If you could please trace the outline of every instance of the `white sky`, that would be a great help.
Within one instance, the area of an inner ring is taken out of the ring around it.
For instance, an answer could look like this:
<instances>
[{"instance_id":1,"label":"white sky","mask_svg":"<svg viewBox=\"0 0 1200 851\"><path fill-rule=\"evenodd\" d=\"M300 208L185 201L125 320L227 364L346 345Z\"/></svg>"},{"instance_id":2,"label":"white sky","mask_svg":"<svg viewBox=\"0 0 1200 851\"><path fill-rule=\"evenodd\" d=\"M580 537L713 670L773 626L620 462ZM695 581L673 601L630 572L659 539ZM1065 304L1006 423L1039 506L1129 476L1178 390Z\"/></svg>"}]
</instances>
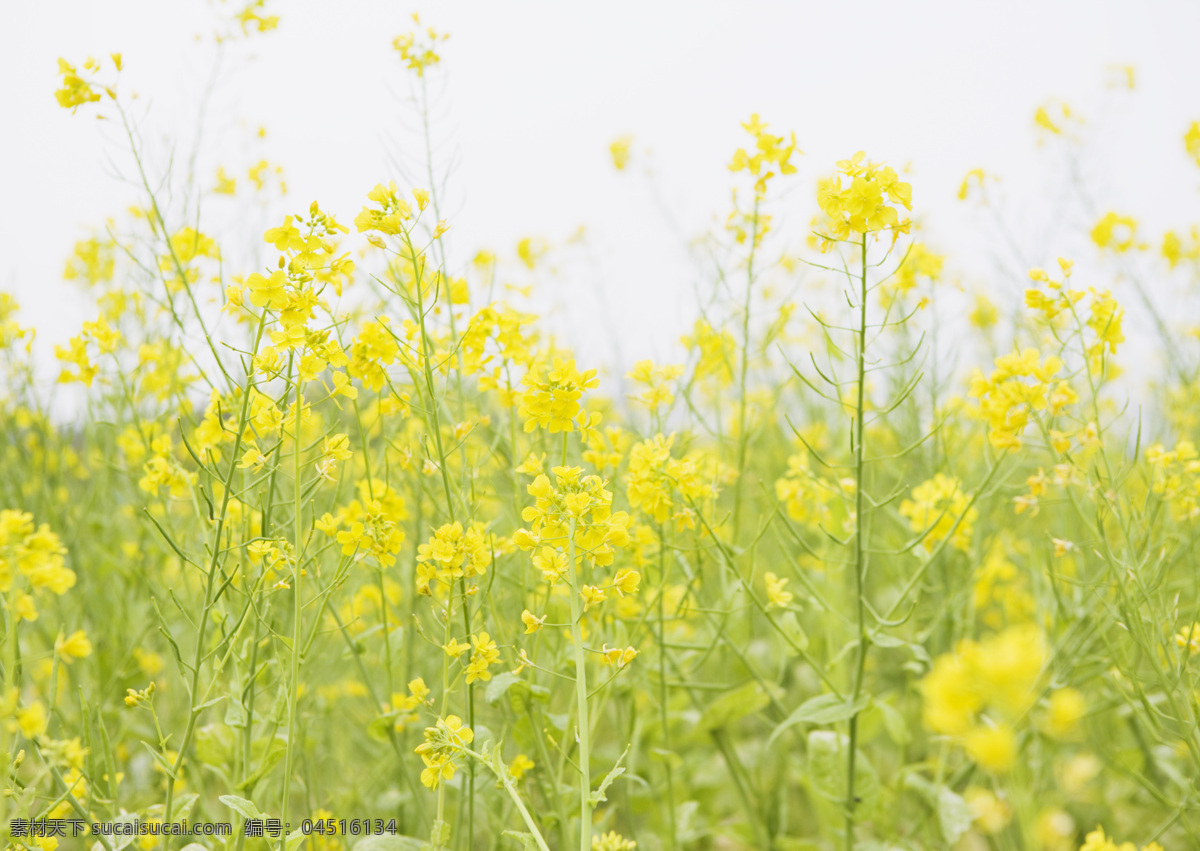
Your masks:
<instances>
[{"instance_id":1,"label":"white sky","mask_svg":"<svg viewBox=\"0 0 1200 851\"><path fill-rule=\"evenodd\" d=\"M1041 266L1060 254L1086 258L1088 246L1059 233L1052 203L1062 186L1061 158L1035 145L1032 111L1049 98L1064 98L1089 118L1088 131L1103 135L1084 167L1099 205L1138 215L1156 242L1163 228L1200 221L1200 173L1187 163L1180 137L1200 112L1200 3L1054 2L663 3L395 2L291 0L268 8L282 15L280 30L229 48L209 117L200 165L206 184L218 162L240 171L263 155L287 168L290 210L315 199L348 222L374 183L397 176L387 165L385 138L404 139L413 114L394 96L408 87L390 42L419 10L425 23L452 34L441 50L447 75L437 130L461 157L449 197L453 257L463 260L483 246L511 256L518 238L534 235L561 242L582 224L590 234L594 264L572 270L553 299L568 305L558 319L583 358L603 359L613 350L595 321L598 293L618 318L621 359L665 358L693 315L697 271L655 202L642 168L652 162L658 192L684 235L695 237L727 213L731 151L746 143L739 122L758 111L775 132L795 131L804 155L784 220L799 240L806 231L815 179L858 148L899 167L911 163L915 211L966 286L1017 287L997 276L991 256L998 241L987 220L954 198L965 171L980 166L1001 175L1018 234ZM211 5L198 0L7 3L0 29L0 109L7 131L0 135L0 288L15 291L44 340L62 340L93 312L84 295L60 280L72 244L133 200L105 163L130 171L118 139L82 109L74 116L55 106L56 58L124 53L123 86L142 94L147 142L161 165L173 135L184 150L213 53L192 36L213 29ZM635 165L620 175L612 167L607 144L623 133L635 134ZM1126 97L1105 90L1114 63L1135 65L1139 89ZM218 226L218 238L252 244L267 224L265 220ZM265 146L251 138L259 123L270 131Z\"/></svg>"}]
</instances>

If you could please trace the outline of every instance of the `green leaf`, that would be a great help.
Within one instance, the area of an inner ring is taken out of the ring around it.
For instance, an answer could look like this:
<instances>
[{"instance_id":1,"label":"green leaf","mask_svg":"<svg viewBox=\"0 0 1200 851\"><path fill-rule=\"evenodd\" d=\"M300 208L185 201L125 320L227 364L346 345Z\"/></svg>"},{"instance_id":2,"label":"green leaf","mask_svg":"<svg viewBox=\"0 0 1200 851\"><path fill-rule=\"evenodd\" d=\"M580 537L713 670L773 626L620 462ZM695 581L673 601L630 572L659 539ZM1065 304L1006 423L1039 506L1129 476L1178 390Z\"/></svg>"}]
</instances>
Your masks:
<instances>
[{"instance_id":1,"label":"green leaf","mask_svg":"<svg viewBox=\"0 0 1200 851\"><path fill-rule=\"evenodd\" d=\"M706 707L697 725L698 732L708 732L726 726L764 708L770 701L769 696L757 682L750 682L716 699Z\"/></svg>"},{"instance_id":2,"label":"green leaf","mask_svg":"<svg viewBox=\"0 0 1200 851\"><path fill-rule=\"evenodd\" d=\"M510 830L505 830L502 835L510 838L521 844L522 851L539 851L538 845L532 834L525 832L521 832Z\"/></svg>"},{"instance_id":3,"label":"green leaf","mask_svg":"<svg viewBox=\"0 0 1200 851\"><path fill-rule=\"evenodd\" d=\"M940 828L946 843L951 846L970 828L972 817L969 806L963 798L945 785L936 785L918 774L910 774L904 780L904 786L920 795L937 814Z\"/></svg>"},{"instance_id":4,"label":"green leaf","mask_svg":"<svg viewBox=\"0 0 1200 851\"><path fill-rule=\"evenodd\" d=\"M789 611L779 618L779 624L780 628L792 644L801 651L807 650L809 644L807 635L799 623L796 614L793 612Z\"/></svg>"},{"instance_id":5,"label":"green leaf","mask_svg":"<svg viewBox=\"0 0 1200 851\"><path fill-rule=\"evenodd\" d=\"M969 830L972 822L972 815L969 805L961 796L945 786L941 786L937 793L937 812L942 834L947 844L952 845Z\"/></svg>"},{"instance_id":6,"label":"green leaf","mask_svg":"<svg viewBox=\"0 0 1200 851\"><path fill-rule=\"evenodd\" d=\"M808 763L810 779L814 789L821 796L831 801L844 802L847 791L847 752L849 745L848 736L828 730L812 730L808 736ZM880 784L877 772L860 749L856 754L855 794L858 799L858 813L864 814L874 809L878 803L880 792Z\"/></svg>"},{"instance_id":7,"label":"green leaf","mask_svg":"<svg viewBox=\"0 0 1200 851\"><path fill-rule=\"evenodd\" d=\"M778 725L768 741L768 746L783 732L796 724L803 723L818 725L831 724L846 720L856 715L869 705L871 698L867 695L861 695L856 702L841 698L831 694L823 694L807 700Z\"/></svg>"},{"instance_id":8,"label":"green leaf","mask_svg":"<svg viewBox=\"0 0 1200 851\"><path fill-rule=\"evenodd\" d=\"M626 769L620 765L630 749L631 745L627 745L625 749L596 791L589 796L590 803L594 807L603 802L607 801L606 792L610 785L621 775L625 773Z\"/></svg>"},{"instance_id":9,"label":"green leaf","mask_svg":"<svg viewBox=\"0 0 1200 851\"><path fill-rule=\"evenodd\" d=\"M287 749L287 743L285 737L277 736L270 740L262 757L259 766L252 774L236 787L241 790L252 789L255 784L273 769L276 764L284 757Z\"/></svg>"},{"instance_id":10,"label":"green leaf","mask_svg":"<svg viewBox=\"0 0 1200 851\"><path fill-rule=\"evenodd\" d=\"M392 712L378 716L370 722L367 727L368 736L377 741L384 742L389 741L389 732L394 728L396 721L399 716L399 712Z\"/></svg>"},{"instance_id":11,"label":"green leaf","mask_svg":"<svg viewBox=\"0 0 1200 851\"><path fill-rule=\"evenodd\" d=\"M489 682L485 691L485 699L489 705L496 705L500 699L507 691L511 687L520 681L518 676L509 672L505 672L494 676Z\"/></svg>"},{"instance_id":12,"label":"green leaf","mask_svg":"<svg viewBox=\"0 0 1200 851\"><path fill-rule=\"evenodd\" d=\"M223 724L209 724L197 730L195 739L196 755L200 762L215 767L221 767L231 763L236 742L236 736L231 728Z\"/></svg>"},{"instance_id":13,"label":"green leaf","mask_svg":"<svg viewBox=\"0 0 1200 851\"><path fill-rule=\"evenodd\" d=\"M266 814L262 813L252 801L241 797L230 795L224 795L217 798L220 802L241 815L246 819L263 819L267 818Z\"/></svg>"},{"instance_id":14,"label":"green leaf","mask_svg":"<svg viewBox=\"0 0 1200 851\"><path fill-rule=\"evenodd\" d=\"M906 720L900 711L885 701L875 701L874 706L880 711L885 729L890 739L898 746L904 747L911 739Z\"/></svg>"},{"instance_id":15,"label":"green leaf","mask_svg":"<svg viewBox=\"0 0 1200 851\"><path fill-rule=\"evenodd\" d=\"M231 728L243 728L247 726L247 716L243 704L239 701L229 699L224 717L224 723Z\"/></svg>"},{"instance_id":16,"label":"green leaf","mask_svg":"<svg viewBox=\"0 0 1200 851\"><path fill-rule=\"evenodd\" d=\"M173 766L163 755L148 743L143 741L142 743L152 756L156 762L170 778L174 780L178 779Z\"/></svg>"}]
</instances>

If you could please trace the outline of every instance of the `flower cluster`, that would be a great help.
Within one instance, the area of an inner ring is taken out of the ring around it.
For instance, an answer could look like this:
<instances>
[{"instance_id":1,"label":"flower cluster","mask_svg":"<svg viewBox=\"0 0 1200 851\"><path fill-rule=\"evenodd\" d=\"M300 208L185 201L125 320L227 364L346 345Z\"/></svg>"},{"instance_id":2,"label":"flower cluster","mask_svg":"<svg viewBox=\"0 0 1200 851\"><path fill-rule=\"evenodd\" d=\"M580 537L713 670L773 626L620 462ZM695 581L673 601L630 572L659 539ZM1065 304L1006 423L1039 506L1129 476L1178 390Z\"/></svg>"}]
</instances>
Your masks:
<instances>
[{"instance_id":1,"label":"flower cluster","mask_svg":"<svg viewBox=\"0 0 1200 851\"><path fill-rule=\"evenodd\" d=\"M969 550L973 525L978 515L977 509L969 507L971 500L961 489L959 481L941 472L914 488L910 498L903 501L899 508L899 513L909 520L912 531L920 533L927 532L923 540L930 548L949 536L954 547L962 551Z\"/></svg>"},{"instance_id":2,"label":"flower cluster","mask_svg":"<svg viewBox=\"0 0 1200 851\"><path fill-rule=\"evenodd\" d=\"M736 172L744 170L756 178L755 187L756 197L761 198L765 195L767 181L777 175L786 175L795 173L797 168L789 162L792 154L797 152L795 134L791 134L790 143L785 145L783 137L766 133L767 123L760 120L759 116L756 112L742 126L754 139L754 147L750 153L744 148L737 149L729 165L729 171Z\"/></svg>"},{"instance_id":3,"label":"flower cluster","mask_svg":"<svg viewBox=\"0 0 1200 851\"><path fill-rule=\"evenodd\" d=\"M54 96L60 107L74 111L81 105L99 101L102 95L96 88L97 84L93 81L84 78L75 67L62 58L58 58L58 73L62 77L61 88L54 92ZM98 60L89 57L82 66L85 71L94 74L100 70L101 64ZM111 58L117 71L122 69L121 53L113 53ZM111 97L115 98L114 90L106 87L99 88Z\"/></svg>"},{"instance_id":4,"label":"flower cluster","mask_svg":"<svg viewBox=\"0 0 1200 851\"><path fill-rule=\"evenodd\" d=\"M435 726L426 728L424 732L425 741L416 747L415 752L421 756L425 767L421 775L421 782L431 789L436 788L441 782L449 780L454 776L456 769L454 759L462 753L465 747L474 741L474 731L465 725L460 717L449 714L445 719L439 718Z\"/></svg>"},{"instance_id":5,"label":"flower cluster","mask_svg":"<svg viewBox=\"0 0 1200 851\"><path fill-rule=\"evenodd\" d=\"M1018 449L1021 445L1020 436L1029 423L1034 412L1046 410L1056 415L1079 399L1067 381L1053 379L1063 366L1060 359L1052 355L1042 359L1037 349L1029 347L996 358L994 371L986 378L980 370L975 370L970 383L969 396L978 402L978 414L989 426L988 438L994 447L1001 449Z\"/></svg>"},{"instance_id":6,"label":"flower cluster","mask_svg":"<svg viewBox=\"0 0 1200 851\"><path fill-rule=\"evenodd\" d=\"M694 514L687 505L716 497L717 489L710 475L706 475L696 457L675 458L670 454L676 435L665 436L660 433L651 438L635 444L630 452L627 473L627 497L631 507L642 510L660 524L672 516L679 528L692 528L695 524ZM676 505L672 497L673 490L681 496L685 505L671 514Z\"/></svg>"},{"instance_id":7,"label":"flower cluster","mask_svg":"<svg viewBox=\"0 0 1200 851\"><path fill-rule=\"evenodd\" d=\"M520 415L525 418L524 431L531 432L543 427L551 434L574 431L577 425L585 431L596 426L600 415L584 413L579 402L584 392L597 386L596 370L578 371L573 359L565 359L555 356L549 369L542 361L533 361L521 382L525 388L520 397Z\"/></svg>"},{"instance_id":8,"label":"flower cluster","mask_svg":"<svg viewBox=\"0 0 1200 851\"><path fill-rule=\"evenodd\" d=\"M912 192L910 183L900 181L895 171L890 167L864 160L866 154L860 150L850 158L837 163L837 173L819 182L817 196L818 204L830 220L827 234L823 234L822 251L831 249L834 241L850 240L852 234L879 233L886 230L891 231L893 239L911 230L911 222L908 218L901 219L894 205L901 205L907 210L911 210Z\"/></svg>"},{"instance_id":9,"label":"flower cluster","mask_svg":"<svg viewBox=\"0 0 1200 851\"><path fill-rule=\"evenodd\" d=\"M393 39L392 46L408 69L414 71L418 77L423 77L426 69L437 65L442 60L436 52L437 43L449 38L449 34L439 33L430 26L421 31L414 31L397 36ZM412 17L413 23L420 27L419 15L414 13Z\"/></svg>"},{"instance_id":10,"label":"flower cluster","mask_svg":"<svg viewBox=\"0 0 1200 851\"><path fill-rule=\"evenodd\" d=\"M0 592L8 594L19 576L25 579L28 590L36 593L46 589L60 596L75 585L76 574L65 566L66 549L57 535L45 524L35 527L32 514L23 511L7 509L0 512ZM25 620L35 620L38 615L33 596L23 588L15 598L16 615Z\"/></svg>"},{"instance_id":11,"label":"flower cluster","mask_svg":"<svg viewBox=\"0 0 1200 851\"><path fill-rule=\"evenodd\" d=\"M1139 851L1133 842L1124 842L1118 845L1113 839L1109 838L1101 827L1097 827L1094 831L1088 832L1084 843L1078 851ZM1162 846L1153 841L1142 846L1140 851L1163 851Z\"/></svg>"},{"instance_id":12,"label":"flower cluster","mask_svg":"<svg viewBox=\"0 0 1200 851\"><path fill-rule=\"evenodd\" d=\"M616 548L628 546L630 517L627 512L611 512L612 494L597 475L583 475L583 468L558 466L552 469L553 481L545 474L538 475L528 487L528 493L535 498L535 505L523 508L522 519L531 525L529 529L518 529L512 540L525 551L538 550L535 560L548 580L553 581L562 577L569 566L565 553L569 543L569 534L572 523L575 531L574 541L577 561L587 558L596 566L612 565Z\"/></svg>"},{"instance_id":13,"label":"flower cluster","mask_svg":"<svg viewBox=\"0 0 1200 851\"><path fill-rule=\"evenodd\" d=\"M457 579L469 579L483 574L491 563L492 553L484 523L473 523L465 528L461 523L456 522L440 526L427 542L418 546L416 590L420 593L428 595L434 593L430 583L437 583L441 590L448 590Z\"/></svg>"},{"instance_id":14,"label":"flower cluster","mask_svg":"<svg viewBox=\"0 0 1200 851\"><path fill-rule=\"evenodd\" d=\"M920 683L925 723L934 732L955 737L977 763L990 770L1002 772L1010 768L1016 756L1015 732L1012 725L1021 718L1036 699L1036 690L1048 652L1041 630L1030 624L1020 624L978 641L968 639L961 641L955 650L936 659L932 669Z\"/></svg>"},{"instance_id":15,"label":"flower cluster","mask_svg":"<svg viewBox=\"0 0 1200 851\"><path fill-rule=\"evenodd\" d=\"M1200 454L1192 441L1184 439L1178 442L1173 450L1168 450L1160 443L1153 444L1146 452L1146 459L1151 469L1151 491L1168 503L1176 517L1183 520L1192 520L1200 516Z\"/></svg>"},{"instance_id":16,"label":"flower cluster","mask_svg":"<svg viewBox=\"0 0 1200 851\"><path fill-rule=\"evenodd\" d=\"M359 497L338 510L337 514L326 513L316 521L316 528L337 541L344 555L352 555L359 559L371 557L383 568L393 565L405 539L405 534L400 524L407 516L404 499L390 486L371 479L363 479L357 483Z\"/></svg>"}]
</instances>

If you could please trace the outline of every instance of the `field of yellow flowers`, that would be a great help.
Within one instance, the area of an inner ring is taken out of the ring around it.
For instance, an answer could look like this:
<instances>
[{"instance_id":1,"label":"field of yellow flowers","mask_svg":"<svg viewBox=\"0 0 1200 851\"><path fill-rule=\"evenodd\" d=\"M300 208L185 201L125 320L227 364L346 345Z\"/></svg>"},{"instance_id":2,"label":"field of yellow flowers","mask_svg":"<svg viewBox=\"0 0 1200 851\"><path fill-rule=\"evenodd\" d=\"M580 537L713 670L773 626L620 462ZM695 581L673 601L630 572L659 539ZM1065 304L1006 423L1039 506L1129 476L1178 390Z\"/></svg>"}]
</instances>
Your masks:
<instances>
[{"instance_id":1,"label":"field of yellow flowers","mask_svg":"<svg viewBox=\"0 0 1200 851\"><path fill-rule=\"evenodd\" d=\"M449 266L437 190L388 182L365 188L360 212L300 204L261 235L265 264L232 269L191 195L183 204L158 190L114 56L59 62L58 105L81 116L99 112L127 135L142 202L118 223L76 246L65 275L86 288L97 312L58 352L50 382L13 297L0 293L0 574L3 596L0 824L10 848L175 851L491 849L745 849L879 851L1177 851L1200 848L1200 566L1196 551L1200 493L1197 345L1147 294L1167 280L1186 291L1200 276L1200 229L1147 235L1130 216L1101 211L1086 238L1106 277L1075 274L1072 258L1048 257L1017 304L980 297L957 317L929 309L947 284L944 259L919 233L920 186L862 152L809 168L818 176L811 227L788 235L772 211L799 171L796 139L753 114L726 166L735 190L726 222L707 236L719 295L693 323L680 363L637 362L624 399L606 393L605 364L583 364L521 300L523 275L544 259L537 244ZM393 42L399 69L420 90L441 69L441 34L420 25ZM236 196L238 181L281 191L267 163L206 177L196 189ZM1137 357L1164 366L1136 389L1121 378L1133 318L1150 331ZM935 340L968 335L988 354L965 379ZM1038 131L1068 146L1075 116L1062 104L1037 110ZM988 208L989 174L975 170L962 183L964 203ZM274 27L259 1L245 8L243 30ZM1200 124L1179 141L1200 168ZM629 164L630 141L612 144L615 168ZM74 392L69 415L51 399Z\"/></svg>"}]
</instances>

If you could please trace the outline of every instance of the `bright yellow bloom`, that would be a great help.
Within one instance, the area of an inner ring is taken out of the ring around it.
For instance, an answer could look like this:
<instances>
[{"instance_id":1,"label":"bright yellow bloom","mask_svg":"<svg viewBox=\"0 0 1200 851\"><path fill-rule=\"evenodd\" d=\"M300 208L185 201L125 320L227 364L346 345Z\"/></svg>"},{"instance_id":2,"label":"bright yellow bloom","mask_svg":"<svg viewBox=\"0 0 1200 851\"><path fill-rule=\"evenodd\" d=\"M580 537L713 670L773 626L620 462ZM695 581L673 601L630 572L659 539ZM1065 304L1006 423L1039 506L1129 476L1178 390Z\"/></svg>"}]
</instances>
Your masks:
<instances>
[{"instance_id":1,"label":"bright yellow bloom","mask_svg":"<svg viewBox=\"0 0 1200 851\"><path fill-rule=\"evenodd\" d=\"M777 577L774 573L768 572L764 575L768 604L768 608L785 608L790 605L794 597L793 593L784 589L790 579Z\"/></svg>"}]
</instances>

